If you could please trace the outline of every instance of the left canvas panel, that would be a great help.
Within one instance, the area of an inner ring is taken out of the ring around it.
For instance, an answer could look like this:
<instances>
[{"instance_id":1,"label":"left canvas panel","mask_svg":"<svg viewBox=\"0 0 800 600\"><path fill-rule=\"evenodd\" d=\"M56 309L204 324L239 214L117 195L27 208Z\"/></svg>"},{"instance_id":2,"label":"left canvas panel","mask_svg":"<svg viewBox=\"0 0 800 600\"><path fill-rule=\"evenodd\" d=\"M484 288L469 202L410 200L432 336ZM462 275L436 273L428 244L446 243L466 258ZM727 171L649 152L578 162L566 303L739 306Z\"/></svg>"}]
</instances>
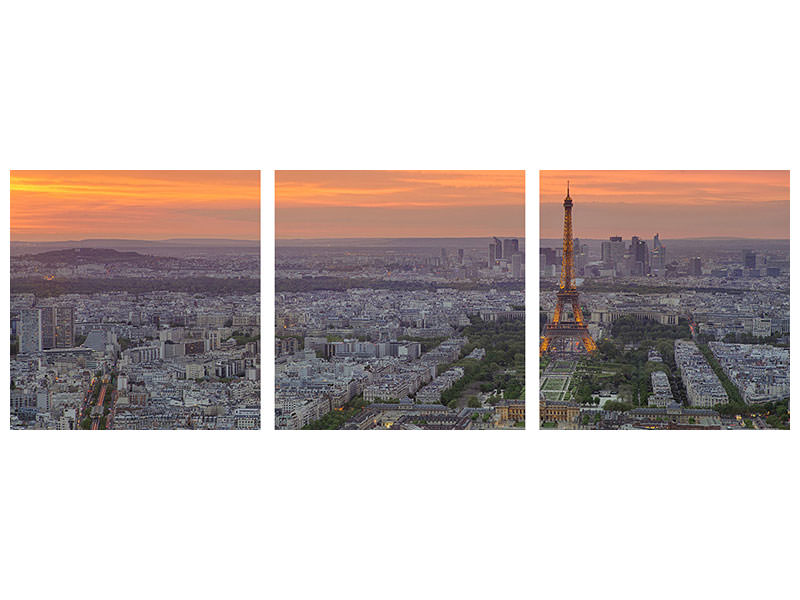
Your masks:
<instances>
[{"instance_id":1,"label":"left canvas panel","mask_svg":"<svg viewBox=\"0 0 800 600\"><path fill-rule=\"evenodd\" d=\"M259 429L260 422L260 171L11 171L11 210L10 287L11 293L10 424L12 429Z\"/></svg>"}]
</instances>

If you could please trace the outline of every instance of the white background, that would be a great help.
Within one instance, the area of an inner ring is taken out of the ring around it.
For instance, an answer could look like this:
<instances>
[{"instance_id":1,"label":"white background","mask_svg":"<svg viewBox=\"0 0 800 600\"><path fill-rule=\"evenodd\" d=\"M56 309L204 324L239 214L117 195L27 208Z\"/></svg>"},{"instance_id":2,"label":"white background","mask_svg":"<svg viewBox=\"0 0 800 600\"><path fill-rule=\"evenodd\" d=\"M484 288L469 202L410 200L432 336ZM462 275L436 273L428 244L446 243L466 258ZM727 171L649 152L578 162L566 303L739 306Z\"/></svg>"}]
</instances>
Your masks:
<instances>
[{"instance_id":1,"label":"white background","mask_svg":"<svg viewBox=\"0 0 800 600\"><path fill-rule=\"evenodd\" d=\"M534 244L538 233L538 169L638 168L791 169L798 159L797 15L791 3L396 2L173 3L159 2L3 2L2 169L262 169L262 289L265 332L273 321L273 169L527 169L527 235ZM537 432L536 427L537 328L528 327L529 428L526 432L365 434L271 432L271 344L265 343L263 432L122 432L96 435L2 430L2 586L8 598L517 598L796 597L798 432L720 433ZM529 303L537 303L535 259L529 262ZM8 273L8 223L3 223L3 267ZM8 280L3 277L2 312L8 314ZM8 344L0 344L2 364L8 364Z\"/></svg>"}]
</instances>

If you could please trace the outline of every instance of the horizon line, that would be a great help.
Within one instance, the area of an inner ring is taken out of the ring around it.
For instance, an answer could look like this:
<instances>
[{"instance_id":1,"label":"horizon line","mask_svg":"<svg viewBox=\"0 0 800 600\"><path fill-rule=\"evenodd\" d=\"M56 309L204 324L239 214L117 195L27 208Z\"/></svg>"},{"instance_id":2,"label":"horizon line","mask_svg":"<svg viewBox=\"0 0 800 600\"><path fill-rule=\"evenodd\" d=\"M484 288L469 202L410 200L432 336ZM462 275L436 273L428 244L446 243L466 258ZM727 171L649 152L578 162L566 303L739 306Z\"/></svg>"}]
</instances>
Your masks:
<instances>
[{"instance_id":1,"label":"horizon line","mask_svg":"<svg viewBox=\"0 0 800 600\"><path fill-rule=\"evenodd\" d=\"M663 237L659 234L659 240L763 240L786 241L790 241L791 237L752 237L730 236L714 236L674 237ZM599 237L573 236L582 239L607 241L607 237L597 238ZM549 237L540 235L539 240L561 239L563 236L557 236ZM619 235L623 238L636 236L636 233L631 235ZM637 236L641 239L650 239L641 236ZM607 236L610 237L617 237L615 236Z\"/></svg>"},{"instance_id":2,"label":"horizon line","mask_svg":"<svg viewBox=\"0 0 800 600\"><path fill-rule=\"evenodd\" d=\"M155 242L178 241L206 240L225 241L243 241L260 242L260 238L256 239L230 238L212 238L208 237L196 238L179 238L173 237L171 238L148 239L144 238L90 238L78 239L56 240L10 240L11 243L65 243L70 242L105 241L138 241Z\"/></svg>"},{"instance_id":3,"label":"horizon line","mask_svg":"<svg viewBox=\"0 0 800 600\"><path fill-rule=\"evenodd\" d=\"M360 236L338 237L276 237L274 241L310 240L337 240L360 239L472 239L500 237L511 238L525 238L525 235L487 235L483 236L477 235L471 236Z\"/></svg>"}]
</instances>

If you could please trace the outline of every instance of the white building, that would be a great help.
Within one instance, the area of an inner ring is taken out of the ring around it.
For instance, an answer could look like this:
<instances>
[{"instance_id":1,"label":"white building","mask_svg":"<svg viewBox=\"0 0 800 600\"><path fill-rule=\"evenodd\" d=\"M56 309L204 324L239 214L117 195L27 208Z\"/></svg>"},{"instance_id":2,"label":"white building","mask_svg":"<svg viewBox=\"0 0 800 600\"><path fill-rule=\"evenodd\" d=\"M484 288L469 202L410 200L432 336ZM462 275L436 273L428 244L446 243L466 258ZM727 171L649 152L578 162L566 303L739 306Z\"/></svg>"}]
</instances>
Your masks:
<instances>
[{"instance_id":1,"label":"white building","mask_svg":"<svg viewBox=\"0 0 800 600\"><path fill-rule=\"evenodd\" d=\"M729 399L721 383L694 342L682 340L675 340L675 361L687 392L687 401L690 406L698 408L710 408L718 404L727 404Z\"/></svg>"},{"instance_id":2,"label":"white building","mask_svg":"<svg viewBox=\"0 0 800 600\"><path fill-rule=\"evenodd\" d=\"M197 363L190 363L186 365L185 369L186 379L199 379L205 377L205 369L203 364Z\"/></svg>"}]
</instances>

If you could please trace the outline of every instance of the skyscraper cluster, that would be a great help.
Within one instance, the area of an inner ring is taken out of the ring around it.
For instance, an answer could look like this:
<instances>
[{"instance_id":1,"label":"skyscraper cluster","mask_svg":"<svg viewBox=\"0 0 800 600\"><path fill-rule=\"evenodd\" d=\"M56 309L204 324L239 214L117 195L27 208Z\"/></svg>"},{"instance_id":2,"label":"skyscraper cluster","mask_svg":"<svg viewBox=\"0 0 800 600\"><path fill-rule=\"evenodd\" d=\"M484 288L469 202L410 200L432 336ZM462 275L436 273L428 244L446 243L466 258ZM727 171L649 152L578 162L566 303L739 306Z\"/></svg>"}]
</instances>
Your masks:
<instances>
[{"instance_id":1,"label":"skyscraper cluster","mask_svg":"<svg viewBox=\"0 0 800 600\"><path fill-rule=\"evenodd\" d=\"M667 272L667 255L666 246L660 241L658 232L653 236L652 250L646 240L636 236L631 237L630 244L626 244L621 236L612 236L607 240L601 242L601 258L600 265L591 261L589 253L589 246L576 237L573 241L575 275L584 276L584 267L590 264L596 273L602 276L642 276L665 277ZM560 248L540 248L540 274L545 277L558 276L562 258Z\"/></svg>"},{"instance_id":2,"label":"skyscraper cluster","mask_svg":"<svg viewBox=\"0 0 800 600\"><path fill-rule=\"evenodd\" d=\"M516 238L511 238L501 239L494 236L488 246L488 254L487 263L489 270L498 265L504 264L510 266L513 278L518 279L522 277L522 272L523 257L519 247L519 240Z\"/></svg>"},{"instance_id":3,"label":"skyscraper cluster","mask_svg":"<svg viewBox=\"0 0 800 600\"><path fill-rule=\"evenodd\" d=\"M630 245L626 246L621 236L611 236L608 241L603 241L601 245L601 259L605 268L612 271L618 276L645 276L664 277L666 273L666 247L661 243L658 232L653 237L652 250L648 246L647 241L637 236L632 236Z\"/></svg>"}]
</instances>

